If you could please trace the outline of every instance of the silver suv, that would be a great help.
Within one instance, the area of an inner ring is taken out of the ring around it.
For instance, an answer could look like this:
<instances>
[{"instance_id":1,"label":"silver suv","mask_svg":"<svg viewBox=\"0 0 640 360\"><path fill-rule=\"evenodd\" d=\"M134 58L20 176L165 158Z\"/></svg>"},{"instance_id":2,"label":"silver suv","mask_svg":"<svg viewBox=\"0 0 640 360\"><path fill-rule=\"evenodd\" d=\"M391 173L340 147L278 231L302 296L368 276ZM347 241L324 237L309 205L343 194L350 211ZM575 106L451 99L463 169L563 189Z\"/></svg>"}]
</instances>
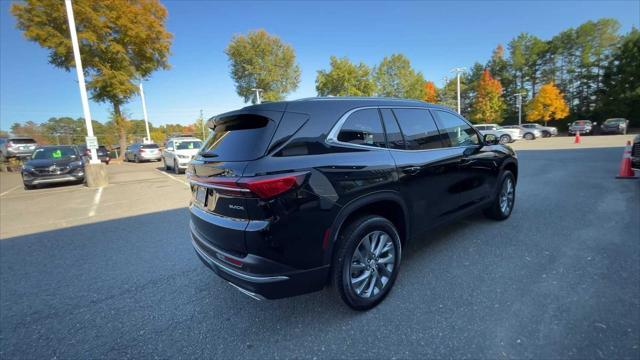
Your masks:
<instances>
[{"instance_id":1,"label":"silver suv","mask_svg":"<svg viewBox=\"0 0 640 360\"><path fill-rule=\"evenodd\" d=\"M201 148L203 143L200 139L193 137L177 137L175 138L170 138L167 142L162 155L165 170L173 169L173 170L177 175L186 169L189 163L195 156Z\"/></svg>"},{"instance_id":2,"label":"silver suv","mask_svg":"<svg viewBox=\"0 0 640 360\"><path fill-rule=\"evenodd\" d=\"M37 142L33 139L28 137L9 137L7 138L0 138L0 160L4 161L5 159L12 158L25 158L31 156L33 152L37 146Z\"/></svg>"}]
</instances>

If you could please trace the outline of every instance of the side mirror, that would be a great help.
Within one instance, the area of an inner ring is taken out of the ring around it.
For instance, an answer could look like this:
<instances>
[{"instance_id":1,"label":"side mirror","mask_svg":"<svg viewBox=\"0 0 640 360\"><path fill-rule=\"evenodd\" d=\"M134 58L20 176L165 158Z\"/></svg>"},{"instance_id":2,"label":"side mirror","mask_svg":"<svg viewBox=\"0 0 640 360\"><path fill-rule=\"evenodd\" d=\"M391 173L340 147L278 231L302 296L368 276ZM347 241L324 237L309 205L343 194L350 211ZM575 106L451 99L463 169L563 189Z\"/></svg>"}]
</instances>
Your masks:
<instances>
[{"instance_id":1,"label":"side mirror","mask_svg":"<svg viewBox=\"0 0 640 360\"><path fill-rule=\"evenodd\" d=\"M499 139L493 134L485 134L484 137L484 141L485 145L495 145L499 144Z\"/></svg>"}]
</instances>

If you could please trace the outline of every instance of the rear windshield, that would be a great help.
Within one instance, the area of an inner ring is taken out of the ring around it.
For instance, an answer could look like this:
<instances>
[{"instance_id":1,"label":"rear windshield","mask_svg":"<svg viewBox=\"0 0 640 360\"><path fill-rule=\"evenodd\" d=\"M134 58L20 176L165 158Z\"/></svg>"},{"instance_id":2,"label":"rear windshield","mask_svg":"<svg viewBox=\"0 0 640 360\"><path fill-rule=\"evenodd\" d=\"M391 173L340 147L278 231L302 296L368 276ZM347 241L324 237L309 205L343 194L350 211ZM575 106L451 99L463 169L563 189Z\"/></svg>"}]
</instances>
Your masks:
<instances>
[{"instance_id":1,"label":"rear windshield","mask_svg":"<svg viewBox=\"0 0 640 360\"><path fill-rule=\"evenodd\" d=\"M13 144L35 144L36 142L35 140L31 139L10 139L9 141Z\"/></svg>"},{"instance_id":2,"label":"rear windshield","mask_svg":"<svg viewBox=\"0 0 640 360\"><path fill-rule=\"evenodd\" d=\"M200 155L207 157L214 157L224 161L244 161L257 159L265 154L268 146L275 131L276 125L276 121L266 116L255 114L239 114L220 118L215 120L215 125L212 133L206 141L202 148Z\"/></svg>"},{"instance_id":3,"label":"rear windshield","mask_svg":"<svg viewBox=\"0 0 640 360\"><path fill-rule=\"evenodd\" d=\"M579 121L575 121L574 124L575 126L579 126L590 125L591 123L591 121L587 120L577 120Z\"/></svg>"},{"instance_id":4,"label":"rear windshield","mask_svg":"<svg viewBox=\"0 0 640 360\"><path fill-rule=\"evenodd\" d=\"M189 141L180 141L182 142L175 141L176 145L175 146L177 150L187 150L198 149L202 146L202 142L200 141L193 141L187 140Z\"/></svg>"},{"instance_id":5,"label":"rear windshield","mask_svg":"<svg viewBox=\"0 0 640 360\"><path fill-rule=\"evenodd\" d=\"M144 144L140 146L140 148L145 149L157 149L160 147L156 144Z\"/></svg>"},{"instance_id":6,"label":"rear windshield","mask_svg":"<svg viewBox=\"0 0 640 360\"><path fill-rule=\"evenodd\" d=\"M620 124L625 122L625 119L620 118L618 119L607 119L605 122L605 123L610 124Z\"/></svg>"},{"instance_id":7,"label":"rear windshield","mask_svg":"<svg viewBox=\"0 0 640 360\"><path fill-rule=\"evenodd\" d=\"M78 156L77 155L75 148L71 147L51 147L49 148L44 148L36 149L33 154L32 159L38 160L47 159L58 159L72 157Z\"/></svg>"}]
</instances>

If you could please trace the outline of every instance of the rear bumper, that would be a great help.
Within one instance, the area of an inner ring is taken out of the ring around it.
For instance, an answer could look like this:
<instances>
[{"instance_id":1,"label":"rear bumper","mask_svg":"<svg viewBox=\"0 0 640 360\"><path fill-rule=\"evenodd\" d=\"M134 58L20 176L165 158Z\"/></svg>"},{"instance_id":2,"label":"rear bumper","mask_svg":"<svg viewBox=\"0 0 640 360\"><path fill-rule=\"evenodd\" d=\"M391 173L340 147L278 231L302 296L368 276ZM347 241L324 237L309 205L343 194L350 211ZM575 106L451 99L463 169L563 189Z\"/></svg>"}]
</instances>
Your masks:
<instances>
[{"instance_id":1,"label":"rear bumper","mask_svg":"<svg viewBox=\"0 0 640 360\"><path fill-rule=\"evenodd\" d=\"M154 154L146 154L140 153L138 156L139 159L144 161L151 160L159 160L161 159L161 155L160 153Z\"/></svg>"},{"instance_id":2,"label":"rear bumper","mask_svg":"<svg viewBox=\"0 0 640 360\"><path fill-rule=\"evenodd\" d=\"M6 156L9 157L14 157L21 158L28 157L32 155L34 151L34 149L28 150L21 150L7 149L6 152Z\"/></svg>"},{"instance_id":3,"label":"rear bumper","mask_svg":"<svg viewBox=\"0 0 640 360\"><path fill-rule=\"evenodd\" d=\"M275 299L289 297L320 290L324 287L329 271L329 265L307 270L296 270L289 267L255 255L248 254L241 258L236 257L212 245L201 237L191 222L191 232L192 244L197 255L202 262L219 276L233 285L249 296L260 299ZM230 258L236 260L240 259L243 265L234 265L223 259ZM246 271L245 263L249 265L252 271ZM261 273L260 269L268 269Z\"/></svg>"}]
</instances>

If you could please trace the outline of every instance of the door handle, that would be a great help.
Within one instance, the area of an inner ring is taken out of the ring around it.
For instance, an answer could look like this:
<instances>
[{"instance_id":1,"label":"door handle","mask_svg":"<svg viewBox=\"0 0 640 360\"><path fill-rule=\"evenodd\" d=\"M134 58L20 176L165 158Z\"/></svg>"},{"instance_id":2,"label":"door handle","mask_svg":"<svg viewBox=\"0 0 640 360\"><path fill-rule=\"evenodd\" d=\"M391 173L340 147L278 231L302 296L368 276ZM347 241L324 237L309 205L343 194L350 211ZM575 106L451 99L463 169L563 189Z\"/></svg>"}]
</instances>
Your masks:
<instances>
[{"instance_id":1,"label":"door handle","mask_svg":"<svg viewBox=\"0 0 640 360\"><path fill-rule=\"evenodd\" d=\"M410 175L415 175L419 173L421 169L421 167L417 166L413 166L411 167L407 167L403 169L403 172Z\"/></svg>"}]
</instances>

